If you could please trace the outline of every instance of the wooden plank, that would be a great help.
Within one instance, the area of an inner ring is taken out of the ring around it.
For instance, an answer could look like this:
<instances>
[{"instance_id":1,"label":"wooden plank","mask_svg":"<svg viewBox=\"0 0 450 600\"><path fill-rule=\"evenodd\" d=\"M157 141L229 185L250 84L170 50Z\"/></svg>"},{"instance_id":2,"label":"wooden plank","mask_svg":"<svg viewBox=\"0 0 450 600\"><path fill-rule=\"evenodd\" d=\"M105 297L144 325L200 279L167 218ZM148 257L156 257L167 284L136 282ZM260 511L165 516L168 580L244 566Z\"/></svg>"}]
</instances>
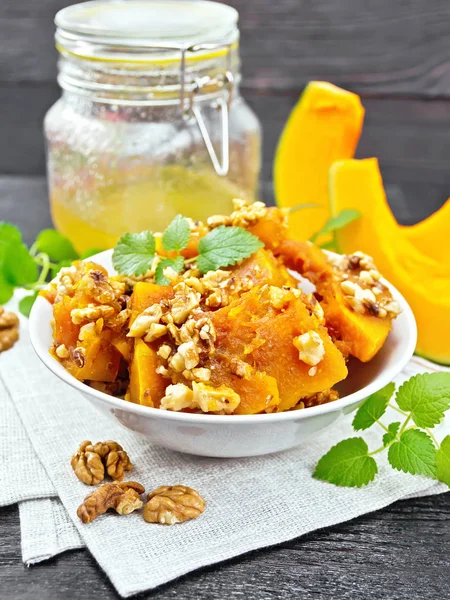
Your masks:
<instances>
[{"instance_id":1,"label":"wooden plank","mask_svg":"<svg viewBox=\"0 0 450 600\"><path fill-rule=\"evenodd\" d=\"M382 598L433 600L445 600L450 598L448 582L448 557L450 553L450 496L445 495L399 502L377 513L267 549L251 553L212 567L198 570L151 592L140 594L139 599L160 600L172 598L179 600L220 600L224 598L254 600L289 600L295 598L310 600L330 598L338 600L378 600ZM118 598L111 585L87 551L69 552L27 570L20 562L20 534L16 507L0 509L0 597L10 600L31 600L36 598L49 600L99 598L106 600Z\"/></svg>"},{"instance_id":2,"label":"wooden plank","mask_svg":"<svg viewBox=\"0 0 450 600\"><path fill-rule=\"evenodd\" d=\"M448 33L450 6L447 0L405 0L401 1L379 0L375 3L365 3L362 9L360 0L342 0L335 2L328 0L284 0L275 2L271 0L229 0L240 12L244 82L245 87L250 90L301 90L308 80L316 78L328 80L362 93L450 97L450 37ZM7 0L0 5L0 80L16 82L55 81L55 54L53 48L53 16L59 8L72 3L71 0L22 0L18 2Z\"/></svg>"},{"instance_id":3,"label":"wooden plank","mask_svg":"<svg viewBox=\"0 0 450 600\"><path fill-rule=\"evenodd\" d=\"M366 107L366 118L363 135L357 153L359 157L378 156L389 196L397 217L405 225L426 217L440 207L450 194L450 136L447 129L450 118L450 103L443 101L420 101L369 99L363 101ZM24 86L0 86L0 128L4 150L0 155L0 173L16 175L42 175L45 171L45 160L42 130L42 120L47 108L60 96L56 86ZM278 139L289 113L297 99L297 95L269 95L252 93L245 96L260 118L264 129L264 150L262 176L264 200L271 200L271 179L273 159Z\"/></svg>"}]
</instances>

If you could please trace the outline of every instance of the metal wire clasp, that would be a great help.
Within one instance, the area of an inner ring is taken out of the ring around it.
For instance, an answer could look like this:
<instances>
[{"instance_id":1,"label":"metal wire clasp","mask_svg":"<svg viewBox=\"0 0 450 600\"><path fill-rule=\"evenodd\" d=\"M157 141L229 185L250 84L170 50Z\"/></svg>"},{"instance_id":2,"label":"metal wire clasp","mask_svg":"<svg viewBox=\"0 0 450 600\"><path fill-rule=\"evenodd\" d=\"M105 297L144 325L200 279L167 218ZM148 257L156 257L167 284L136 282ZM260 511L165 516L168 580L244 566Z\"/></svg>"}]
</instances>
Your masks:
<instances>
[{"instance_id":1,"label":"metal wire clasp","mask_svg":"<svg viewBox=\"0 0 450 600\"><path fill-rule=\"evenodd\" d=\"M208 76L195 79L194 86L190 92L187 107L185 107L185 53L182 51L181 70L182 68L180 99L184 118L189 119L193 116L196 121L206 148L216 173L220 176L227 176L229 169L229 110L232 100L234 84L234 78L231 68L231 46L227 44L227 64L225 72L216 77L212 78ZM220 147L220 159L218 157L199 105L195 100L197 95L208 87L224 89L224 96L214 100L210 106L220 111L221 136ZM201 49L210 49L210 45L204 45L191 48L190 51L197 51Z\"/></svg>"}]
</instances>

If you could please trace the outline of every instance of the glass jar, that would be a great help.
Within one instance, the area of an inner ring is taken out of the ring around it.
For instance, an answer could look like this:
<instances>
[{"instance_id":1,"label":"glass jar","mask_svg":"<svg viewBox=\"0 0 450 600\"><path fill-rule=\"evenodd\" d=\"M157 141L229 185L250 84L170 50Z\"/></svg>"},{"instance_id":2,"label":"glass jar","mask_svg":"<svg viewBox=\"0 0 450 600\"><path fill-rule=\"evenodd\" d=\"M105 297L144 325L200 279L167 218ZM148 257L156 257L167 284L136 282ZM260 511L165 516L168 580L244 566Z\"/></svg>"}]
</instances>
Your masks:
<instances>
[{"instance_id":1,"label":"glass jar","mask_svg":"<svg viewBox=\"0 0 450 600\"><path fill-rule=\"evenodd\" d=\"M233 197L256 198L260 168L260 128L258 120L239 94L238 13L229 6L201 0L129 0L125 2L106 2L102 0L75 5L62 10L56 16L56 43L60 55L58 81L63 91L62 96L46 114L44 126L47 148L47 165L52 218L57 229L70 238L80 252L92 247L107 248L113 246L122 233L146 230L161 231L178 212L201 221L211 214L229 213Z\"/></svg>"}]
</instances>

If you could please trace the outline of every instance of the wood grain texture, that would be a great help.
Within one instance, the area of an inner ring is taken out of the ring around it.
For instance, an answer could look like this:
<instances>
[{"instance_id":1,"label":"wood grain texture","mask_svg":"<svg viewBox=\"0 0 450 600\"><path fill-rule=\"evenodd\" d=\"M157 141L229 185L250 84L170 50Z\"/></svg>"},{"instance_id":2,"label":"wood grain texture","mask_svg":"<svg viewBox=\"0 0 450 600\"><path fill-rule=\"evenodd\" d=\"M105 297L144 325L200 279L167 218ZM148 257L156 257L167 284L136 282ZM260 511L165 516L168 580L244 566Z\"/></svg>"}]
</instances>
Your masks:
<instances>
[{"instance_id":1,"label":"wood grain texture","mask_svg":"<svg viewBox=\"0 0 450 600\"><path fill-rule=\"evenodd\" d=\"M245 85L249 89L301 90L307 81L314 78L329 80L359 92L369 93L450 97L450 39L448 32L450 6L447 0L404 0L400 1L382 0L363 2L359 0L314 0L279 0L275 2L268 0L230 0L226 2L239 10ZM1 80L12 82L53 82L55 75L55 54L53 48L53 17L57 10L73 2L62 0L22 0L18 2L3 0L0 9L0 37L2 48Z\"/></svg>"},{"instance_id":2,"label":"wood grain texture","mask_svg":"<svg viewBox=\"0 0 450 600\"><path fill-rule=\"evenodd\" d=\"M136 600L150 599L205 600L228 598L232 600L274 600L331 598L346 600L379 600L383 598L401 600L444 600L450 597L447 574L450 551L450 495L439 496L399 502L377 513L267 549L251 553L224 563L189 574L152 592L135 596ZM65 598L80 600L91 598L113 599L118 597L87 551L71 552L26 570L20 561L18 513L15 507L0 509L0 597L6 600L61 600Z\"/></svg>"}]
</instances>

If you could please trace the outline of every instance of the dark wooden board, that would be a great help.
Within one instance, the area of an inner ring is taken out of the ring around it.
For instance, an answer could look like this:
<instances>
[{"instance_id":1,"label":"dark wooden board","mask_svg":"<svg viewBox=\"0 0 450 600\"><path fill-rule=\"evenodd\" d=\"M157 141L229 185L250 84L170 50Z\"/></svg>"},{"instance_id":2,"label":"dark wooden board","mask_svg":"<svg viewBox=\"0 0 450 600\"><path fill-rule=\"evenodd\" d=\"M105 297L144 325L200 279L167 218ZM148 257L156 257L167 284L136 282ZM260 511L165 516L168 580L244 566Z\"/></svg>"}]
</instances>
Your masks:
<instances>
[{"instance_id":1,"label":"dark wooden board","mask_svg":"<svg viewBox=\"0 0 450 600\"><path fill-rule=\"evenodd\" d=\"M329 80L359 92L370 93L449 97L450 57L450 38L448 34L450 6L446 0L380 0L362 3L358 0L277 0L233 0L225 2L239 9L245 84L249 89L301 90L307 80L314 78ZM12 82L53 82L55 75L55 54L53 50L53 16L58 9L73 3L65 0L22 0L18 2L3 0L0 7L0 42L2 49L0 80Z\"/></svg>"},{"instance_id":2,"label":"dark wooden board","mask_svg":"<svg viewBox=\"0 0 450 600\"><path fill-rule=\"evenodd\" d=\"M371 515L267 549L254 552L219 565L189 574L152 592L135 597L155 600L175 598L179 600L207 600L228 598L232 600L272 600L332 598L346 600L444 600L450 597L448 574L450 550L450 495L401 502ZM20 562L19 528L17 508L0 508L0 598L7 600L85 600L89 598L109 599L119 597L87 551L68 552L55 559L27 569Z\"/></svg>"}]
</instances>

